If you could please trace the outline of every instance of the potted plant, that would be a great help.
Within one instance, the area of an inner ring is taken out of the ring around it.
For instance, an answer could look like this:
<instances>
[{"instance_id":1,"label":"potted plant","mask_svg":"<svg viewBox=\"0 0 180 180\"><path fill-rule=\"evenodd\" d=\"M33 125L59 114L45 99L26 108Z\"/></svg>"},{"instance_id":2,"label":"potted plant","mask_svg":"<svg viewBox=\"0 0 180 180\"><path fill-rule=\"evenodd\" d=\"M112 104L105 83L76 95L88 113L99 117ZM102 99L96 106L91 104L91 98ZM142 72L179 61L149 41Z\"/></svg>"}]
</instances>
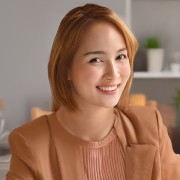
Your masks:
<instances>
[{"instance_id":1,"label":"potted plant","mask_svg":"<svg viewBox=\"0 0 180 180\"><path fill-rule=\"evenodd\" d=\"M174 102L174 104L176 111L176 118L177 126L180 126L180 90L177 90L176 93L175 97L173 98Z\"/></svg>"},{"instance_id":2,"label":"potted plant","mask_svg":"<svg viewBox=\"0 0 180 180\"><path fill-rule=\"evenodd\" d=\"M160 72L162 70L164 61L164 50L161 46L159 39L155 36L151 36L147 37L147 38L145 42L145 46L147 51L147 68L149 72Z\"/></svg>"}]
</instances>

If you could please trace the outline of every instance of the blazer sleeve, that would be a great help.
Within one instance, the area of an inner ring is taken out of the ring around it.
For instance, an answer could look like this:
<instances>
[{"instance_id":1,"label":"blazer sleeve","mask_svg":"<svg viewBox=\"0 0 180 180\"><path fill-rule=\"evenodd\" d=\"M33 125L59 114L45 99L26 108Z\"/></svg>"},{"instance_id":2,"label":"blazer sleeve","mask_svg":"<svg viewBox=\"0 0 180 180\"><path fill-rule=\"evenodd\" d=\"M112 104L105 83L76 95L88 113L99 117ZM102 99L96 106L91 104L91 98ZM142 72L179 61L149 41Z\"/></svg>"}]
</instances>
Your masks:
<instances>
[{"instance_id":1,"label":"blazer sleeve","mask_svg":"<svg viewBox=\"0 0 180 180\"><path fill-rule=\"evenodd\" d=\"M9 143L11 151L12 156L10 164L10 169L6 176L6 180L36 180L37 178L37 170L36 166L35 158L31 150L30 145L25 137L19 132L15 130L9 135Z\"/></svg>"},{"instance_id":2,"label":"blazer sleeve","mask_svg":"<svg viewBox=\"0 0 180 180\"><path fill-rule=\"evenodd\" d=\"M167 132L167 128L164 125L160 114L156 109L156 113L158 121L158 125L159 141L159 148L161 164L161 170L162 180L170 180L174 179L175 180L180 179L180 155L174 153L172 146L172 145L171 141Z\"/></svg>"}]
</instances>

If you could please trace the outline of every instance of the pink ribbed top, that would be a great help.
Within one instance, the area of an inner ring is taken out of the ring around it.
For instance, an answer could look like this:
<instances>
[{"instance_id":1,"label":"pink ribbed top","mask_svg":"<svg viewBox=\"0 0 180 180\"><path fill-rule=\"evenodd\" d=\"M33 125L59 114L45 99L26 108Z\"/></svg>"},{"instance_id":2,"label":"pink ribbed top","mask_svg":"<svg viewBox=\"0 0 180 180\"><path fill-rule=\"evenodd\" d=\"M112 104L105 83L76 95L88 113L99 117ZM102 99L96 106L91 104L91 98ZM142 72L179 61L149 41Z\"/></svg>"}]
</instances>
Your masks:
<instances>
[{"instance_id":1,"label":"pink ribbed top","mask_svg":"<svg viewBox=\"0 0 180 180\"><path fill-rule=\"evenodd\" d=\"M102 140L98 142L89 142L83 143L83 156L84 170L85 180L125 180L125 166L124 153L121 146L116 133L114 129L112 129L110 133Z\"/></svg>"}]
</instances>

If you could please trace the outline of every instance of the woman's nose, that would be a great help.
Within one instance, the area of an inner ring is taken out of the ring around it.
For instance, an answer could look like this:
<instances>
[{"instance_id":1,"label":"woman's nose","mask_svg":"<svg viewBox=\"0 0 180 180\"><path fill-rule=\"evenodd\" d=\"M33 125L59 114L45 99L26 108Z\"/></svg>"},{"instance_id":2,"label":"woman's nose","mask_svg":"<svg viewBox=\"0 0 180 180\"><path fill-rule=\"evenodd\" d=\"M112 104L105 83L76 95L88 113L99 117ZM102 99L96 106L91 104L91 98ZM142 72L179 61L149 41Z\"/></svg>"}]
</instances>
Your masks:
<instances>
[{"instance_id":1,"label":"woman's nose","mask_svg":"<svg viewBox=\"0 0 180 180\"><path fill-rule=\"evenodd\" d=\"M104 76L107 80L112 80L118 78L120 75L119 71L120 71L119 67L118 66L115 62L111 63L108 63L106 66L106 68Z\"/></svg>"}]
</instances>

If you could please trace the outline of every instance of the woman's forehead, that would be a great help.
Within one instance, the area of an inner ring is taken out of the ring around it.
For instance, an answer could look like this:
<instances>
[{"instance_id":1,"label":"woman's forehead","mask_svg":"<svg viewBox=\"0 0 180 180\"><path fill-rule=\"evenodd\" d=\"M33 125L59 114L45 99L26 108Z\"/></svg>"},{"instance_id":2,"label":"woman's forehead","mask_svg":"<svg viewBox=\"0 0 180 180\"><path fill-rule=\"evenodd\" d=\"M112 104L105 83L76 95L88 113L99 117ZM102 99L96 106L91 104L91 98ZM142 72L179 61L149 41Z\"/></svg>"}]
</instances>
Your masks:
<instances>
[{"instance_id":1,"label":"woman's forehead","mask_svg":"<svg viewBox=\"0 0 180 180\"><path fill-rule=\"evenodd\" d=\"M98 23L94 23L86 29L81 36L79 44L79 49L84 50L99 51L108 49L109 47L117 49L121 49L126 47L125 43L124 38L120 32L112 25L109 23L102 22Z\"/></svg>"}]
</instances>

